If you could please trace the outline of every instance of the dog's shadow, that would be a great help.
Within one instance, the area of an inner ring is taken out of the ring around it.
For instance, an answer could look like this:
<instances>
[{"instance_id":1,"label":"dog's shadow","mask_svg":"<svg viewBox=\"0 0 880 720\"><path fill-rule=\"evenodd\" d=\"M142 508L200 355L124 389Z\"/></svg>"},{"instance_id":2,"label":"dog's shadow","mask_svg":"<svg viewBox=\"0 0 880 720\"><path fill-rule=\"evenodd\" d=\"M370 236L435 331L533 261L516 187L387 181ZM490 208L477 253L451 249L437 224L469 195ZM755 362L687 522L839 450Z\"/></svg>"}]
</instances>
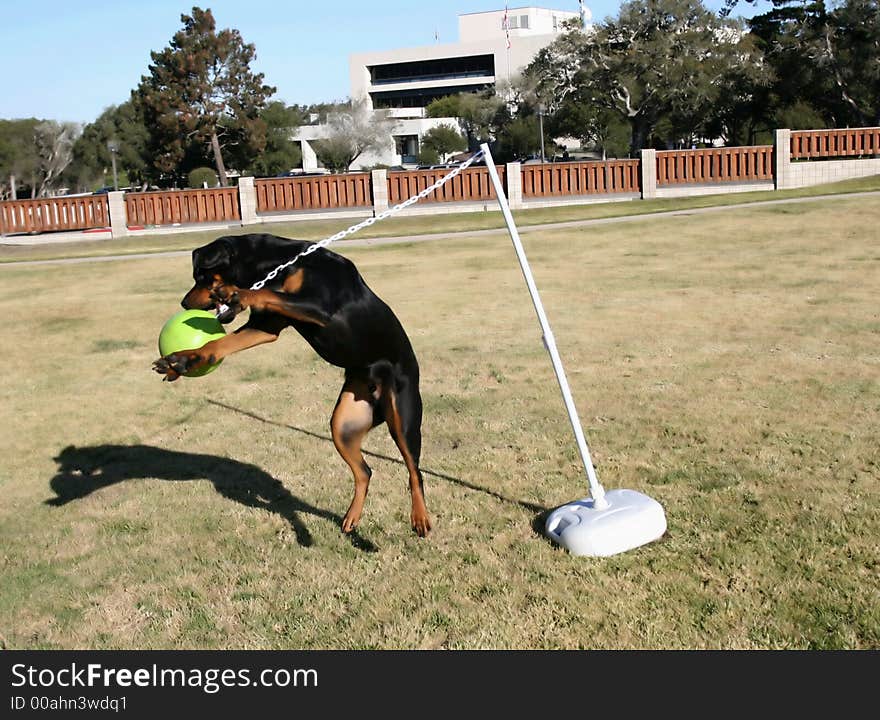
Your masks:
<instances>
[{"instance_id":1,"label":"dog's shadow","mask_svg":"<svg viewBox=\"0 0 880 720\"><path fill-rule=\"evenodd\" d=\"M217 456L174 451L143 445L101 445L89 447L67 446L55 459L59 467L49 484L57 496L45 501L47 505L60 506L85 497L98 490L127 480L153 478L169 481L189 481L208 479L222 496L247 506L276 513L290 523L301 546L313 546L313 539L300 514L312 515L341 525L342 517L307 503L291 494L281 482L256 466ZM348 536L355 548L374 553L377 547L354 531Z\"/></svg>"}]
</instances>

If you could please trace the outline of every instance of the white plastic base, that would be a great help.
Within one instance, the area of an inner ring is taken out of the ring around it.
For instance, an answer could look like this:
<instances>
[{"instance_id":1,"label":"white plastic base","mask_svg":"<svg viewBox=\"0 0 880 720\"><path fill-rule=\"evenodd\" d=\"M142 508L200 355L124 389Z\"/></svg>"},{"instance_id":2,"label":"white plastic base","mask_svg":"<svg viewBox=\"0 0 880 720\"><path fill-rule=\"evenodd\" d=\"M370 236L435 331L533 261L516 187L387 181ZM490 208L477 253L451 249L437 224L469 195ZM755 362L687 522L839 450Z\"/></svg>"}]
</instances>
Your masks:
<instances>
[{"instance_id":1,"label":"white plastic base","mask_svg":"<svg viewBox=\"0 0 880 720\"><path fill-rule=\"evenodd\" d=\"M612 556L640 546L658 539L665 533L667 526L664 510L658 502L639 492L623 489L615 489L604 493L608 506L601 510L593 508L593 500L588 498L570 503L553 511L546 521L545 530L547 536L577 556L583 555L601 557Z\"/></svg>"}]
</instances>

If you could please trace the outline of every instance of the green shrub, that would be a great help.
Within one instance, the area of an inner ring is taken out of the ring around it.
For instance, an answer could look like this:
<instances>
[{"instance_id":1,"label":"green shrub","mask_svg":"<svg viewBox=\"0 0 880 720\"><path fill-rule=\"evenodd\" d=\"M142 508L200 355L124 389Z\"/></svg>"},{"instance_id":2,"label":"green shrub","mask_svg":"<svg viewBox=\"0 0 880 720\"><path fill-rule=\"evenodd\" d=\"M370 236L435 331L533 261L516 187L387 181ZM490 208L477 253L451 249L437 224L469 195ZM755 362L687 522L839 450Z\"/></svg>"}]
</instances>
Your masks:
<instances>
[{"instance_id":1,"label":"green shrub","mask_svg":"<svg viewBox=\"0 0 880 720\"><path fill-rule=\"evenodd\" d=\"M459 133L455 128L448 124L440 124L426 132L421 141L420 163L422 154L427 158L436 155L438 159L426 161L433 164L445 159L447 155L466 150L468 146L466 138Z\"/></svg>"},{"instance_id":2,"label":"green shrub","mask_svg":"<svg viewBox=\"0 0 880 720\"><path fill-rule=\"evenodd\" d=\"M195 188L199 189L205 187L205 183L210 188L217 186L218 182L218 177L216 173L212 168L204 167L198 167L189 172L188 179L188 184L190 188Z\"/></svg>"},{"instance_id":3,"label":"green shrub","mask_svg":"<svg viewBox=\"0 0 880 720\"><path fill-rule=\"evenodd\" d=\"M420 150L417 157L419 164L426 165L431 165L440 163L440 156L436 149L424 145Z\"/></svg>"}]
</instances>

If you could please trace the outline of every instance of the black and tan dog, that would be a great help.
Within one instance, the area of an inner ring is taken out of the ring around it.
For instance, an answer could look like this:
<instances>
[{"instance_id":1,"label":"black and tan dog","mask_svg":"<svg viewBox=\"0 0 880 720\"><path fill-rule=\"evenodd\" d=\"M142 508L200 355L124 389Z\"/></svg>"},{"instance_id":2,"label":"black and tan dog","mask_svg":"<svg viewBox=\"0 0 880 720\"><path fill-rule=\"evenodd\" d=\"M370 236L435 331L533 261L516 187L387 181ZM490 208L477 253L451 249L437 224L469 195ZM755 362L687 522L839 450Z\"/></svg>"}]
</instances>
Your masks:
<instances>
[{"instance_id":1,"label":"black and tan dog","mask_svg":"<svg viewBox=\"0 0 880 720\"><path fill-rule=\"evenodd\" d=\"M424 537L431 528L424 498L423 481L420 469L422 404L419 389L419 367L407 334L390 308L368 287L352 261L323 248L303 257L260 290L247 289L306 248L310 243L263 234L222 237L192 252L194 285L181 302L185 309L223 310L218 319L226 324L244 309L251 310L247 323L235 331L196 350L173 353L154 362L154 369L168 381L239 351L276 340L283 329L293 326L325 361L345 369L345 380L330 421L333 443L354 474L355 494L343 521L342 530L350 533L360 521L372 471L361 454L362 440L372 428L385 421L407 467L412 504L411 521L415 532Z\"/></svg>"}]
</instances>

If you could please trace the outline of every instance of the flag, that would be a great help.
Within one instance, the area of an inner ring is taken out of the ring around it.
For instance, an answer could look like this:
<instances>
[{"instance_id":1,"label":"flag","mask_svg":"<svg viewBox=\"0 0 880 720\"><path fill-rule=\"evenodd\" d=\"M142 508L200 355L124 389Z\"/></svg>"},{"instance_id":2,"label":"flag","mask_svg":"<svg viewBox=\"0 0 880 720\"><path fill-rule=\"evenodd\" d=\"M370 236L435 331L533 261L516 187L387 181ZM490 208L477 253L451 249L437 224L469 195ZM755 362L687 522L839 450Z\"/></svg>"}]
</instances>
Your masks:
<instances>
[{"instance_id":1,"label":"flag","mask_svg":"<svg viewBox=\"0 0 880 720\"><path fill-rule=\"evenodd\" d=\"M508 7L506 3L502 23L502 27L505 31L506 37L506 44L507 50L511 48L510 38L509 31L509 26Z\"/></svg>"}]
</instances>

